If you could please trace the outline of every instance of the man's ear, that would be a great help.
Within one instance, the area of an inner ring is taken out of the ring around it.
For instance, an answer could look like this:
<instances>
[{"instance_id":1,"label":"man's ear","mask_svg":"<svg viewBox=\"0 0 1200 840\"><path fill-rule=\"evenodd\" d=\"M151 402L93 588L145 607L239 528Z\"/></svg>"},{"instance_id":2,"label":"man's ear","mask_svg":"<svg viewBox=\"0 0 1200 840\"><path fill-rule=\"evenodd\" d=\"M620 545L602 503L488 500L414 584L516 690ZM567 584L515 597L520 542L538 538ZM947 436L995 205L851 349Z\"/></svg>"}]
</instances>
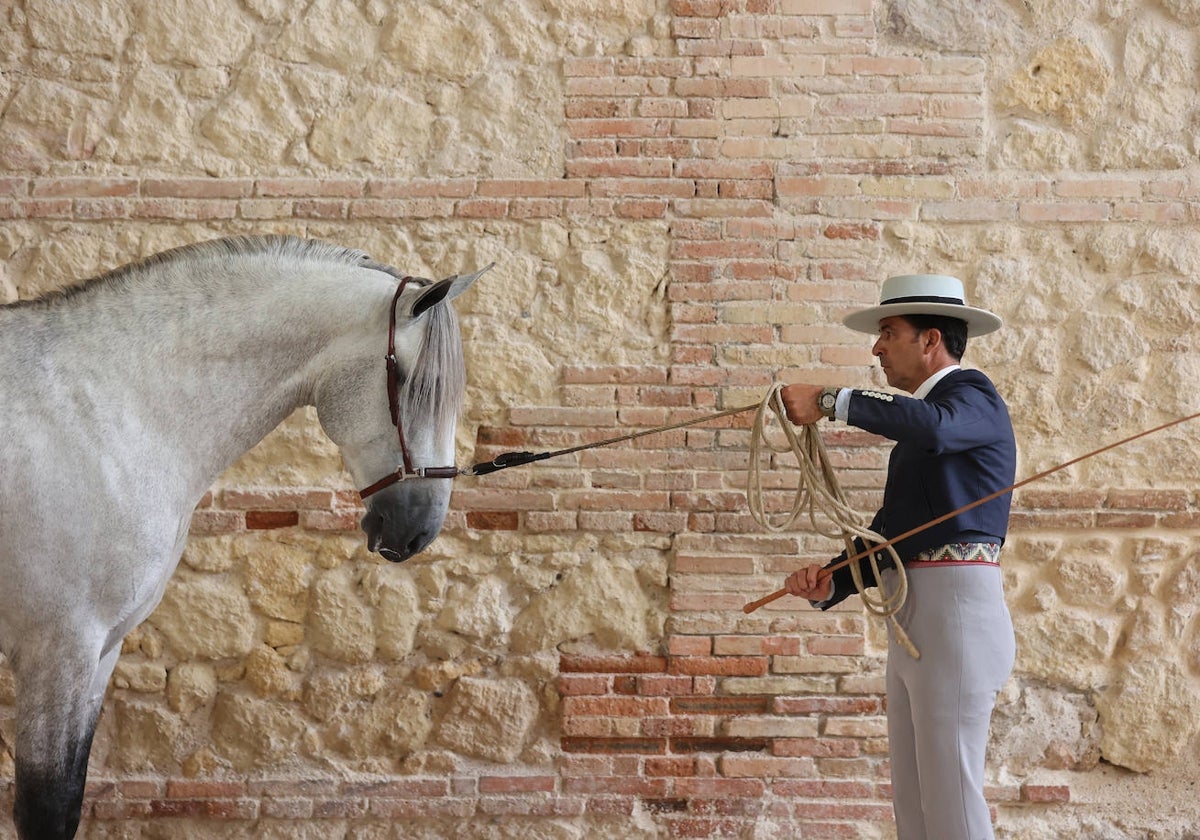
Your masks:
<instances>
[{"instance_id":1,"label":"man's ear","mask_svg":"<svg viewBox=\"0 0 1200 840\"><path fill-rule=\"evenodd\" d=\"M935 327L931 327L922 331L923 352L929 353L935 351L939 345L944 346L943 335L941 330Z\"/></svg>"}]
</instances>

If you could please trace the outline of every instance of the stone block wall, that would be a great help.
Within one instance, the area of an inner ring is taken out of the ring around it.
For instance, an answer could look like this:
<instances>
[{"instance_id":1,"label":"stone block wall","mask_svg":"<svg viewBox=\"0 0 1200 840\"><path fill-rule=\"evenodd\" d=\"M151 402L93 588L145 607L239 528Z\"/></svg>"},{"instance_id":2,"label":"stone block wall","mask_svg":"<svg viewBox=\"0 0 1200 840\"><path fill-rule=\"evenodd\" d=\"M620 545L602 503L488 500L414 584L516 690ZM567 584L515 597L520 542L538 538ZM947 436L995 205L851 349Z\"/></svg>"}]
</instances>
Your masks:
<instances>
[{"instance_id":1,"label":"stone block wall","mask_svg":"<svg viewBox=\"0 0 1200 840\"><path fill-rule=\"evenodd\" d=\"M775 380L881 386L866 339L837 325L845 312L875 301L881 278L929 269L962 276L972 300L1004 316L1006 331L971 344L967 361L991 374L1012 407L1024 477L1148 426L1198 411L1199 326L1196 2L864 0L520 0L504 3L245 0L11 0L0 5L0 300L33 297L170 246L232 233L286 232L349 244L415 273L439 276L498 263L459 303L471 381L458 444L464 465L507 450L560 448L755 402ZM835 547L809 530L764 534L745 508L748 414L458 483L445 532L426 554L395 567L365 553L355 492L311 411L300 411L219 479L195 515L188 549L158 611L126 641L98 732L82 835L93 838L224 837L891 837L880 629L852 603L824 615L785 599L747 617L740 608ZM1200 743L1200 519L1193 425L1185 425L1064 471L1017 494L1003 565L1018 639L1018 664L995 714L988 788L1001 838L1187 838L1200 831L1192 757ZM870 434L823 427L843 485L864 512L878 503L888 447ZM0 778L11 779L13 680L0 670ZM783 507L791 478L782 464L768 501Z\"/></svg>"}]
</instances>

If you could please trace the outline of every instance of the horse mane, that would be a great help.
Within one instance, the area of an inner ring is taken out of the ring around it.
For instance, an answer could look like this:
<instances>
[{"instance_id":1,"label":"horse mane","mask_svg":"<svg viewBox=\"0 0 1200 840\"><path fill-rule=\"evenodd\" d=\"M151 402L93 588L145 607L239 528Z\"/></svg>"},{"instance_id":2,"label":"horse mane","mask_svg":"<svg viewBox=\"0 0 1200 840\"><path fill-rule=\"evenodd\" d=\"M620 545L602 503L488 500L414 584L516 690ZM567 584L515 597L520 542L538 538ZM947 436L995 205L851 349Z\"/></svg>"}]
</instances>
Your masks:
<instances>
[{"instance_id":1,"label":"horse mane","mask_svg":"<svg viewBox=\"0 0 1200 840\"><path fill-rule=\"evenodd\" d=\"M245 235L227 237L179 246L117 268L97 276L76 287L74 291L83 290L95 284L115 285L150 268L182 262L241 256L262 256L341 263L379 270L399 279L404 275L398 269L373 260L363 251L322 241L285 235ZM64 293L70 295L73 290L68 288Z\"/></svg>"},{"instance_id":2,"label":"horse mane","mask_svg":"<svg viewBox=\"0 0 1200 840\"><path fill-rule=\"evenodd\" d=\"M398 279L405 275L400 270L372 259L363 251L322 241L283 235L240 235L193 243L169 249L115 268L75 284L48 292L37 298L18 301L4 305L0 308L42 308L61 304L85 294L104 289L119 289L151 268L193 261L241 256L264 256L288 259L325 261L379 270Z\"/></svg>"}]
</instances>

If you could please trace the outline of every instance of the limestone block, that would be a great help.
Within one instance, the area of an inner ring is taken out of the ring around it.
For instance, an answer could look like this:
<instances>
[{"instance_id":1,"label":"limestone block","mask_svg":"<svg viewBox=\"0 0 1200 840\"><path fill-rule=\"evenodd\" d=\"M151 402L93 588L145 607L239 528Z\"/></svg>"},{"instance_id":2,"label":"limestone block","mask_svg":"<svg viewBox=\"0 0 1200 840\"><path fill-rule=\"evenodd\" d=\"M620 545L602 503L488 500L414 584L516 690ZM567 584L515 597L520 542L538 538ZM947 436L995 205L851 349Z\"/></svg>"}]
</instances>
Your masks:
<instances>
[{"instance_id":1,"label":"limestone block","mask_svg":"<svg viewBox=\"0 0 1200 840\"><path fill-rule=\"evenodd\" d=\"M330 721L339 716L346 716L356 704L374 697L384 686L386 681L382 669L374 665L344 670L324 669L311 674L305 680L302 702L306 712L318 721Z\"/></svg>"},{"instance_id":2,"label":"limestone block","mask_svg":"<svg viewBox=\"0 0 1200 840\"><path fill-rule=\"evenodd\" d=\"M614 51L621 47L631 36L652 29L660 5L654 0L556 0L552 7L553 14L571 36L567 38L569 47L582 47L582 42L594 42L597 48L604 51Z\"/></svg>"},{"instance_id":3,"label":"limestone block","mask_svg":"<svg viewBox=\"0 0 1200 840\"><path fill-rule=\"evenodd\" d=\"M359 663L369 660L374 652L376 644L372 612L359 595L356 581L357 569L347 566L322 574L315 582L311 591L308 641L316 652L344 662Z\"/></svg>"},{"instance_id":4,"label":"limestone block","mask_svg":"<svg viewBox=\"0 0 1200 840\"><path fill-rule=\"evenodd\" d=\"M140 68L131 85L128 95L122 98L113 123L113 132L97 155L123 164L156 162L176 164L189 158L194 141L192 120L187 100L171 75L154 65Z\"/></svg>"},{"instance_id":5,"label":"limestone block","mask_svg":"<svg viewBox=\"0 0 1200 840\"><path fill-rule=\"evenodd\" d=\"M182 659L219 659L245 656L252 647L257 627L250 602L235 580L222 576L207 576L201 577L177 575L168 586L163 600L147 621L159 630L171 651Z\"/></svg>"},{"instance_id":6,"label":"limestone block","mask_svg":"<svg viewBox=\"0 0 1200 840\"><path fill-rule=\"evenodd\" d=\"M100 133L98 127L108 106L100 100L64 84L49 80L29 78L17 86L0 119L0 169L44 171L52 159L87 157Z\"/></svg>"},{"instance_id":7,"label":"limestone block","mask_svg":"<svg viewBox=\"0 0 1200 840\"><path fill-rule=\"evenodd\" d=\"M144 693L155 693L163 691L167 684L167 671L162 665L155 663L144 663L125 661L119 661L113 673L112 682L116 688L125 688Z\"/></svg>"},{"instance_id":8,"label":"limestone block","mask_svg":"<svg viewBox=\"0 0 1200 840\"><path fill-rule=\"evenodd\" d=\"M896 0L888 4L887 32L890 36L906 44L916 44L957 52L979 52L988 50L1011 40L1021 21L1013 11L1003 3L987 2L967 5L949 0Z\"/></svg>"},{"instance_id":9,"label":"limestone block","mask_svg":"<svg viewBox=\"0 0 1200 840\"><path fill-rule=\"evenodd\" d=\"M301 644L304 639L304 625L298 622L282 621L267 621L264 631L264 642L274 648L289 647Z\"/></svg>"},{"instance_id":10,"label":"limestone block","mask_svg":"<svg viewBox=\"0 0 1200 840\"><path fill-rule=\"evenodd\" d=\"M1064 603L1085 607L1104 607L1112 605L1125 591L1126 577L1122 560L1118 553L1116 540L1092 539L1079 544L1073 544L1061 552L1054 562L1053 570L1057 579L1056 590Z\"/></svg>"},{"instance_id":11,"label":"limestone block","mask_svg":"<svg viewBox=\"0 0 1200 840\"><path fill-rule=\"evenodd\" d=\"M227 572L233 565L233 544L236 538L230 535L204 536L193 535L189 538L181 559L183 565L196 571L209 572Z\"/></svg>"},{"instance_id":12,"label":"limestone block","mask_svg":"<svg viewBox=\"0 0 1200 840\"><path fill-rule=\"evenodd\" d=\"M1143 16L1134 21L1127 32L1123 52L1122 70L1133 91L1129 97L1129 108L1136 121L1158 131L1180 130L1186 127L1186 123L1195 106L1194 95L1197 66L1193 51L1192 34L1174 24L1148 16Z\"/></svg>"},{"instance_id":13,"label":"limestone block","mask_svg":"<svg viewBox=\"0 0 1200 840\"><path fill-rule=\"evenodd\" d=\"M1060 39L1037 53L1020 72L1010 78L1001 93L1000 104L1010 108L1023 108L1035 114L1054 117L1068 125L1094 121L1104 113L1103 100L1112 82L1112 73L1103 57L1088 45L1073 39Z\"/></svg>"},{"instance_id":14,"label":"limestone block","mask_svg":"<svg viewBox=\"0 0 1200 840\"><path fill-rule=\"evenodd\" d=\"M338 168L361 162L398 168L397 174L417 175L413 162L420 158L430 137L434 117L427 103L415 100L401 90L359 87L350 92L348 102L318 117L309 136L309 147L315 157L324 164Z\"/></svg>"},{"instance_id":15,"label":"limestone block","mask_svg":"<svg viewBox=\"0 0 1200 840\"><path fill-rule=\"evenodd\" d=\"M224 691L216 699L212 717L212 746L219 755L228 760L239 770L270 766L275 770L295 763L307 729L300 714L290 706Z\"/></svg>"},{"instance_id":16,"label":"limestone block","mask_svg":"<svg viewBox=\"0 0 1200 840\"><path fill-rule=\"evenodd\" d=\"M377 564L369 567L363 575L361 588L365 601L374 608L374 624L376 639L376 656L394 661L403 659L413 651L417 631L422 618L419 593L410 571L395 564Z\"/></svg>"},{"instance_id":17,"label":"limestone block","mask_svg":"<svg viewBox=\"0 0 1200 840\"><path fill-rule=\"evenodd\" d=\"M175 766L176 754L183 731L182 723L177 715L158 705L117 700L114 704L118 747L115 758L122 769L128 771L168 770Z\"/></svg>"},{"instance_id":18,"label":"limestone block","mask_svg":"<svg viewBox=\"0 0 1200 840\"><path fill-rule=\"evenodd\" d=\"M213 146L213 150L227 160L228 175L252 171L255 166L270 166L280 163L291 143L307 134L308 127L291 105L285 67L264 57L253 55L239 73L234 89L221 99L200 121L200 132Z\"/></svg>"},{"instance_id":19,"label":"limestone block","mask_svg":"<svg viewBox=\"0 0 1200 840\"><path fill-rule=\"evenodd\" d=\"M478 660L458 660L433 663L416 669L412 673L412 683L423 690L438 692L444 691L446 686L464 676L474 676L482 672L485 668L485 664Z\"/></svg>"},{"instance_id":20,"label":"limestone block","mask_svg":"<svg viewBox=\"0 0 1200 840\"><path fill-rule=\"evenodd\" d=\"M494 42L490 28L480 25L478 11L463 4L441 9L432 6L426 7L416 14L411 7L393 11L382 28L380 43L383 52L399 67L420 77L434 77L462 84L482 72L492 57Z\"/></svg>"},{"instance_id":21,"label":"limestone block","mask_svg":"<svg viewBox=\"0 0 1200 840\"><path fill-rule=\"evenodd\" d=\"M144 6L138 28L144 36L148 52L155 61L167 64L185 64L198 67L236 64L253 41L253 23L236 0L160 0Z\"/></svg>"},{"instance_id":22,"label":"limestone block","mask_svg":"<svg viewBox=\"0 0 1200 840\"><path fill-rule=\"evenodd\" d=\"M271 618L294 622L302 622L308 613L309 588L314 572L310 562L311 552L304 546L293 543L273 540L268 537L256 538L240 539L234 549L235 555L239 560L245 577L245 593L256 609Z\"/></svg>"},{"instance_id":23,"label":"limestone block","mask_svg":"<svg viewBox=\"0 0 1200 840\"><path fill-rule=\"evenodd\" d=\"M258 647L250 653L245 662L245 679L259 696L266 697L287 694L297 687L296 679L282 656L272 648L264 645Z\"/></svg>"},{"instance_id":24,"label":"limestone block","mask_svg":"<svg viewBox=\"0 0 1200 840\"><path fill-rule=\"evenodd\" d=\"M1095 136L1089 162L1094 168L1118 170L1127 169L1157 169L1172 170L1184 168L1192 162L1187 137L1180 137L1177 141L1164 140L1162 131L1130 118L1118 116L1113 119L1107 130Z\"/></svg>"},{"instance_id":25,"label":"limestone block","mask_svg":"<svg viewBox=\"0 0 1200 840\"><path fill-rule=\"evenodd\" d=\"M1188 26L1194 27L1200 24L1200 0L1161 0L1161 5L1174 19Z\"/></svg>"},{"instance_id":26,"label":"limestone block","mask_svg":"<svg viewBox=\"0 0 1200 840\"><path fill-rule=\"evenodd\" d=\"M1149 344L1142 338L1141 331L1125 317L1095 313L1084 313L1075 328L1079 339L1074 349L1086 366L1095 372L1105 371L1145 354L1150 350Z\"/></svg>"},{"instance_id":27,"label":"limestone block","mask_svg":"<svg viewBox=\"0 0 1200 840\"><path fill-rule=\"evenodd\" d=\"M295 17L283 34L272 46L272 53L286 62L321 64L343 74L354 76L376 60L378 32L364 16L357 3L352 0L317 0L307 6L303 14Z\"/></svg>"},{"instance_id":28,"label":"limestone block","mask_svg":"<svg viewBox=\"0 0 1200 840\"><path fill-rule=\"evenodd\" d=\"M1040 613L1014 616L1017 645L1017 670L1067 687L1083 690L1104 682L1109 661L1118 641L1121 623L1118 619L1058 605ZM1064 656L1062 651L1071 651L1071 656Z\"/></svg>"},{"instance_id":29,"label":"limestone block","mask_svg":"<svg viewBox=\"0 0 1200 840\"><path fill-rule=\"evenodd\" d=\"M513 611L505 582L497 576L489 576L472 585L452 586L446 598L446 605L436 618L436 624L443 629L471 638L493 643L503 638L512 627Z\"/></svg>"},{"instance_id":30,"label":"limestone block","mask_svg":"<svg viewBox=\"0 0 1200 840\"><path fill-rule=\"evenodd\" d=\"M537 699L532 690L523 682L513 678L495 679L463 677L456 684L449 697L449 705L438 727L436 740L460 753L496 762L512 762L519 756L538 715Z\"/></svg>"},{"instance_id":31,"label":"limestone block","mask_svg":"<svg viewBox=\"0 0 1200 840\"><path fill-rule=\"evenodd\" d=\"M1087 693L1031 685L1022 687L1015 702L999 702L993 715L988 753L990 761L1019 775L1027 774L1039 768L1081 770L1090 770L1096 766L1100 758L1098 715Z\"/></svg>"},{"instance_id":32,"label":"limestone block","mask_svg":"<svg viewBox=\"0 0 1200 840\"><path fill-rule=\"evenodd\" d=\"M1172 766L1200 729L1200 686L1173 662L1144 658L1121 670L1111 685L1098 696L1097 705L1103 729L1101 752L1107 761L1141 773Z\"/></svg>"},{"instance_id":33,"label":"limestone block","mask_svg":"<svg viewBox=\"0 0 1200 840\"><path fill-rule=\"evenodd\" d=\"M380 761L380 769L391 768L393 761L403 758L424 744L432 728L430 716L430 695L402 685L392 684L383 689L370 701L356 708L353 714L334 716L320 731L322 746L353 760L375 758Z\"/></svg>"},{"instance_id":34,"label":"limestone block","mask_svg":"<svg viewBox=\"0 0 1200 840\"><path fill-rule=\"evenodd\" d=\"M539 596L516 617L512 632L512 650L518 653L529 653L552 648L567 641L591 636L602 648L644 650L660 633L665 614L662 606L655 603L639 582L636 571L624 560L616 558L597 558L592 562L566 573L558 586Z\"/></svg>"},{"instance_id":35,"label":"limestone block","mask_svg":"<svg viewBox=\"0 0 1200 840\"><path fill-rule=\"evenodd\" d=\"M167 682L167 692L168 702L171 709L182 714L187 715L211 702L216 696L218 685L215 672L212 667L202 664L184 662L169 670Z\"/></svg>"},{"instance_id":36,"label":"limestone block","mask_svg":"<svg viewBox=\"0 0 1200 840\"><path fill-rule=\"evenodd\" d=\"M112 59L120 55L130 31L133 8L130 4L112 3L105 0L82 0L78 2L65 3L54 0L29 0L25 4L25 11L31 37L37 47L60 53L86 53Z\"/></svg>"}]
</instances>

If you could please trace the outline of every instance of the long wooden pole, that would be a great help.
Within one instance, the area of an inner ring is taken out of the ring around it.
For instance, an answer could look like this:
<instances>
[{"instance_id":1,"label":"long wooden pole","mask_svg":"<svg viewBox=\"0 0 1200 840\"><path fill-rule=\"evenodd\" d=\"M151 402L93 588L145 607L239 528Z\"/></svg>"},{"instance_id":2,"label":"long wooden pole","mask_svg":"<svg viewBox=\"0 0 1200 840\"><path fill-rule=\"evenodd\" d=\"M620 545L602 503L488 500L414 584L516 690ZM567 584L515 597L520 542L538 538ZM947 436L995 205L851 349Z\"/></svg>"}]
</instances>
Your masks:
<instances>
[{"instance_id":1,"label":"long wooden pole","mask_svg":"<svg viewBox=\"0 0 1200 840\"><path fill-rule=\"evenodd\" d=\"M819 574L822 579L830 577L834 571L859 561L876 552L886 548L1004 495L1083 461L1142 438L1195 419L1200 418L1200 411L1130 436L1043 471L909 530L884 542L822 569ZM748 614L788 594L787 588L782 588L764 597L745 605L742 610Z\"/></svg>"}]
</instances>

